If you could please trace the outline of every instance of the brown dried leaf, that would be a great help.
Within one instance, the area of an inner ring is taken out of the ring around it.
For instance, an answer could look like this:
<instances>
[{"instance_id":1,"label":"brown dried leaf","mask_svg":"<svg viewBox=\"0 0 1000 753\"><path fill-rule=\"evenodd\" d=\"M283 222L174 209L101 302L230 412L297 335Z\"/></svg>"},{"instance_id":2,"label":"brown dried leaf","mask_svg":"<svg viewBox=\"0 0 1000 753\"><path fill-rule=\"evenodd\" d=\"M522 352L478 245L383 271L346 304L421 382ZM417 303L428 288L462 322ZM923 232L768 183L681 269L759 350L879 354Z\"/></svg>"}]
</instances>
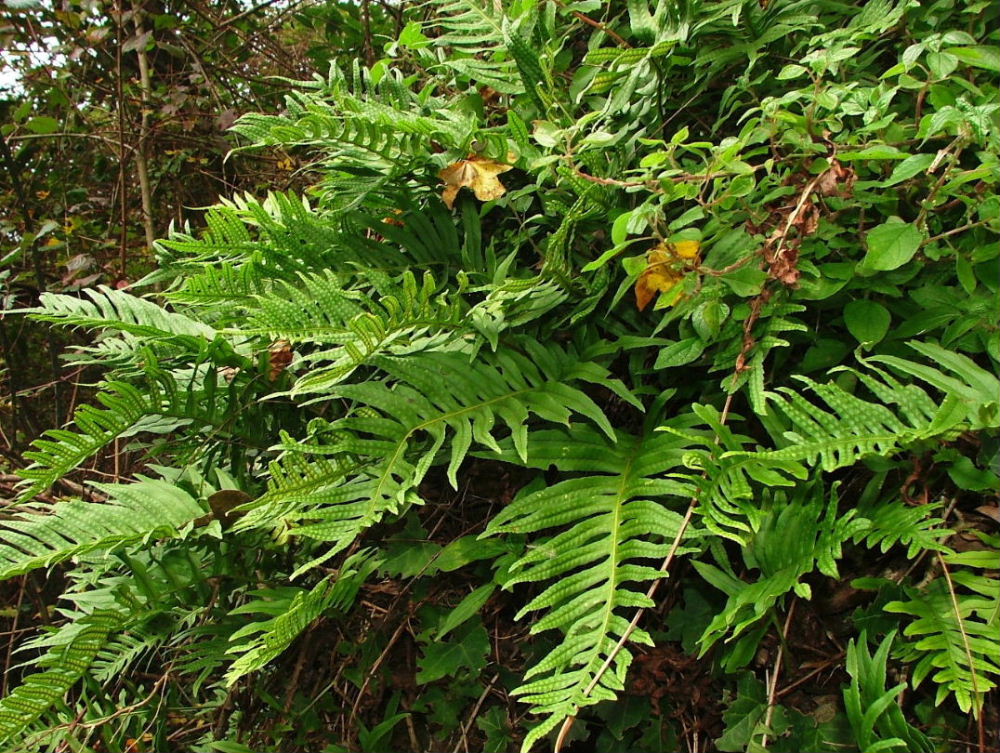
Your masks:
<instances>
[{"instance_id":1,"label":"brown dried leaf","mask_svg":"<svg viewBox=\"0 0 1000 753\"><path fill-rule=\"evenodd\" d=\"M271 382L275 381L284 371L291 362L293 358L293 353L290 342L282 339L274 342L269 348L269 368L268 377Z\"/></svg>"},{"instance_id":2,"label":"brown dried leaf","mask_svg":"<svg viewBox=\"0 0 1000 753\"><path fill-rule=\"evenodd\" d=\"M441 170L438 175L446 185L442 193L442 199L449 208L453 207L456 196L461 188L470 188L479 201L488 201L498 199L506 193L506 189L496 176L513 168L511 165L497 162L487 158L473 155L466 159L455 162Z\"/></svg>"},{"instance_id":3,"label":"brown dried leaf","mask_svg":"<svg viewBox=\"0 0 1000 753\"><path fill-rule=\"evenodd\" d=\"M683 279L685 273L684 264L697 259L700 249L700 242L689 240L672 243L663 243L652 249L647 255L647 266L640 275L635 286L636 303L638 311L643 311L657 295L669 292ZM671 303L676 302L676 295Z\"/></svg>"}]
</instances>

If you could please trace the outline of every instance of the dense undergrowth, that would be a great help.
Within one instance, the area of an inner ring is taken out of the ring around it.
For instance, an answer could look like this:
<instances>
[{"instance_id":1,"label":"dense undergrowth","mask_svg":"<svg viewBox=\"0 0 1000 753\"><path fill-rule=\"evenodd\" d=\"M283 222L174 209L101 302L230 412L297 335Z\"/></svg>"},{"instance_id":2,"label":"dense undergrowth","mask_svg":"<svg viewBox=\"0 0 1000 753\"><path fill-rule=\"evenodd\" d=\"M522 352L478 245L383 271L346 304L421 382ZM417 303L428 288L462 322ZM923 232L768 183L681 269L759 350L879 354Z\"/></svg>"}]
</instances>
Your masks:
<instances>
[{"instance_id":1,"label":"dense undergrowth","mask_svg":"<svg viewBox=\"0 0 1000 753\"><path fill-rule=\"evenodd\" d=\"M20 679L0 703L0 734L7 750L542 750L988 750L998 722L998 398L998 10L988 3L741 1L629 3L449 0L423 6L371 69L349 62L297 88L281 115L246 115L234 126L242 148L278 144L306 162L315 187L304 194L237 195L158 244L158 270L131 289L44 296L31 317L99 334L69 360L106 369L96 401L34 443L18 504L4 511L0 571L6 579L49 568L49 624L21 643ZM109 447L142 460L131 474L95 482L77 499L36 499Z\"/></svg>"}]
</instances>

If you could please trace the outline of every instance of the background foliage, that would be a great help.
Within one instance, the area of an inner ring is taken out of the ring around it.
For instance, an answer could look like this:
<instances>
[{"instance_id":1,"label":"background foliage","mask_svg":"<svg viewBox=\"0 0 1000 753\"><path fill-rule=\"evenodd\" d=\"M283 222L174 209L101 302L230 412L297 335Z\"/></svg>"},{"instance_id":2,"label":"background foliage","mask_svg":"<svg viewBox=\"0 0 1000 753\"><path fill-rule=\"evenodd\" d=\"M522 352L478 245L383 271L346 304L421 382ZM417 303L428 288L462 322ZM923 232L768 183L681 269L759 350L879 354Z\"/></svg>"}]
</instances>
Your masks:
<instances>
[{"instance_id":1,"label":"background foliage","mask_svg":"<svg viewBox=\"0 0 1000 753\"><path fill-rule=\"evenodd\" d=\"M5 243L3 352L8 393L3 412L10 500L0 520L9 635L0 734L9 750L699 750L989 750L998 720L1000 598L997 524L1000 328L998 324L998 11L985 2L572 2L446 0L424 4L86 5L7 11L21 84L5 103L8 192ZM62 350L70 375L36 367ZM60 56L40 61L27 53L52 39Z\"/></svg>"}]
</instances>

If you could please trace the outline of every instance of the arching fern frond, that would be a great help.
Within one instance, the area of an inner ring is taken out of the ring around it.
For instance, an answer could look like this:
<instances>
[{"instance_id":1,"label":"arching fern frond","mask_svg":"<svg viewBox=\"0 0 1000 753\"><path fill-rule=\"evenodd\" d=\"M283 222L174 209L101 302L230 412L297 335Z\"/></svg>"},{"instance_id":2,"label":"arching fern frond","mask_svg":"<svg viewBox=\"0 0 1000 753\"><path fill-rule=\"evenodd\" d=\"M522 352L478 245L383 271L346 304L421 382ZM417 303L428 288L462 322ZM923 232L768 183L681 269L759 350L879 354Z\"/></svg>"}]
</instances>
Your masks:
<instances>
[{"instance_id":1,"label":"arching fern frond","mask_svg":"<svg viewBox=\"0 0 1000 753\"><path fill-rule=\"evenodd\" d=\"M119 631L127 622L130 617L124 613L110 610L101 610L80 619L80 630L71 643L48 654L40 659L38 664L45 667L44 671L29 675L18 687L0 701L0 743L10 743L24 732L46 711L61 700L86 672L112 633Z\"/></svg>"},{"instance_id":2,"label":"arching fern frond","mask_svg":"<svg viewBox=\"0 0 1000 753\"><path fill-rule=\"evenodd\" d=\"M301 363L318 365L298 380L291 391L292 396L324 393L380 352L392 352L409 347L417 340L440 331L452 332L460 328L462 321L460 304L443 296L433 278L427 273L420 282L409 271L390 287L382 286L383 294L376 299L346 285L343 278L328 270L324 273L304 277L299 285L279 284L272 293L254 297L248 326L234 331L244 335L265 335L290 341L330 346L305 354Z\"/></svg>"},{"instance_id":3,"label":"arching fern frond","mask_svg":"<svg viewBox=\"0 0 1000 753\"><path fill-rule=\"evenodd\" d=\"M327 610L335 609L343 613L351 606L360 587L380 563L367 549L349 556L335 576L328 576L310 590L291 588L285 590L291 592L286 598L278 598L275 589L268 589L260 594L268 598L249 602L231 611L229 615L267 614L274 616L270 619L250 622L230 636L231 646L228 652L234 659L225 676L225 684L230 687L240 678L251 672L261 669L286 650L295 638Z\"/></svg>"},{"instance_id":4,"label":"arching fern frond","mask_svg":"<svg viewBox=\"0 0 1000 753\"><path fill-rule=\"evenodd\" d=\"M97 550L112 550L122 546L152 538L176 535L181 528L205 514L203 507L183 489L160 480L141 478L137 482L126 484L92 484L96 489L110 496L106 502L63 501L52 505L24 505L11 517L0 519L3 541L0 545L0 580Z\"/></svg>"},{"instance_id":5,"label":"arching fern frond","mask_svg":"<svg viewBox=\"0 0 1000 753\"><path fill-rule=\"evenodd\" d=\"M614 436L610 423L591 398L571 384L576 381L600 384L619 391L623 388L596 364L578 361L574 353L525 341L523 354L511 349L489 361L482 358L471 363L467 354L443 352L415 353L403 358L379 356L372 360L373 365L388 376L384 381L333 386L326 397L354 402L353 414L328 424L331 436L320 452L340 456L325 469L331 475L328 481L312 467L294 463L294 476L302 480L307 493L293 480L286 491L279 487L263 496L238 527L251 527L277 522L261 511L287 510L287 498L303 501L285 514L285 522L295 534L333 543L327 557L351 543L360 532L382 519L386 513L398 513L416 501L416 491L430 467L441 460L439 454L449 437L447 478L457 488L457 472L473 443L499 451L494 432L498 422L505 426L520 457L527 457L528 419L531 413L546 421L567 425L574 412L590 420L610 436ZM359 466L359 471L349 471L351 461ZM309 445L297 451L309 454Z\"/></svg>"},{"instance_id":6,"label":"arching fern frond","mask_svg":"<svg viewBox=\"0 0 1000 753\"><path fill-rule=\"evenodd\" d=\"M734 448L720 454L707 435L686 434L692 445L705 445L706 449L692 450L685 462L702 474L674 474L699 487L700 513L711 531L743 543L760 526L760 507L754 502L752 481L773 487L788 486L808 476L806 465L828 472L852 465L870 455L890 456L909 446L951 434L959 427L987 419L997 426L996 397L987 391L989 372L972 370L964 363L962 373L980 381L969 384L943 374L936 369L897 358L881 357L880 361L914 374L947 393L942 402L934 399L916 384L902 385L887 374L874 368L854 372L879 401L861 399L835 383L821 384L806 377L797 377L818 399L808 399L798 391L787 387L765 394L774 416L772 435L779 449L750 452ZM705 405L693 408L709 426L721 427L717 413ZM899 413L893 412L887 405L896 405Z\"/></svg>"},{"instance_id":7,"label":"arching fern frond","mask_svg":"<svg viewBox=\"0 0 1000 753\"><path fill-rule=\"evenodd\" d=\"M259 288L263 280L283 279L290 281L303 272L327 267L343 253L340 229L310 205L306 198L291 193L269 192L264 201L249 195L237 196L210 209L205 216L206 227L200 235L176 232L167 239L157 242L165 269L151 278L175 276L179 271L203 273L205 263L228 263L235 266L250 265L244 273L254 276L243 284Z\"/></svg>"},{"instance_id":8,"label":"arching fern frond","mask_svg":"<svg viewBox=\"0 0 1000 753\"><path fill-rule=\"evenodd\" d=\"M90 300L69 295L44 293L40 297L41 306L25 310L34 319L51 322L67 326L119 331L143 338L173 339L183 342L196 350L201 343L214 340L216 332L212 327L179 313L170 312L154 302L103 286L84 291Z\"/></svg>"},{"instance_id":9,"label":"arching fern frond","mask_svg":"<svg viewBox=\"0 0 1000 753\"><path fill-rule=\"evenodd\" d=\"M564 719L577 713L580 708L614 697L621 691L632 654L626 649L611 654L628 627L626 609L654 605L639 589L644 583L664 576L654 565L665 556L682 523L682 517L663 504L666 497L688 498L693 490L688 484L660 477L664 470L680 464L684 441L671 435L631 436L618 431L615 443L583 424L567 432L549 431L530 435L526 462L509 448L501 456L510 461L542 469L555 465L559 470L584 474L519 497L490 522L483 536L512 533L551 536L531 543L528 553L511 566L505 589L521 583L540 583L544 589L521 609L517 617L545 609L531 629L532 633L558 628L565 637L558 647L526 673L525 680L536 678L514 691L545 719L524 738L523 752ZM632 633L631 640L652 645L648 634L640 629ZM596 679L607 661L610 668ZM682 545L678 553L692 551Z\"/></svg>"},{"instance_id":10,"label":"arching fern frond","mask_svg":"<svg viewBox=\"0 0 1000 753\"><path fill-rule=\"evenodd\" d=\"M141 432L163 433L177 427L180 423L225 427L228 434L238 433L242 430L234 424L241 410L239 400L215 400L209 398L217 393L219 377L214 368L189 370L187 377L181 384L171 373L150 369L139 386L122 381L105 382L95 399L102 407L86 404L80 406L73 415L73 429L51 429L33 442L32 449L24 453L25 458L32 461L32 466L19 470L18 475L27 482L20 492L20 499L26 499L47 489L117 438ZM174 423L165 425L161 418L173 419Z\"/></svg>"},{"instance_id":11,"label":"arching fern frond","mask_svg":"<svg viewBox=\"0 0 1000 753\"><path fill-rule=\"evenodd\" d=\"M907 659L918 659L913 672L913 684L916 688L929 676L937 686L935 703L939 704L951 694L964 712L982 713L983 698L997 686L1000 675L1000 643L996 639L1000 624L1000 582L981 571L994 571L1000 558L1000 540L989 536L984 550L939 555L950 568L950 577L939 576L923 588L916 587L906 588L908 599L891 602L884 607L886 611L913 617L902 633L915 641L902 648Z\"/></svg>"},{"instance_id":12,"label":"arching fern frond","mask_svg":"<svg viewBox=\"0 0 1000 753\"><path fill-rule=\"evenodd\" d=\"M431 24L439 30L435 38L435 45L449 49L450 53L439 65L449 68L459 75L467 76L478 84L488 86L499 92L507 94L518 94L524 91L519 79L517 67L513 58L498 53L505 52L504 11L500 2L493 0L447 0L442 3L436 3L435 16Z\"/></svg>"}]
</instances>

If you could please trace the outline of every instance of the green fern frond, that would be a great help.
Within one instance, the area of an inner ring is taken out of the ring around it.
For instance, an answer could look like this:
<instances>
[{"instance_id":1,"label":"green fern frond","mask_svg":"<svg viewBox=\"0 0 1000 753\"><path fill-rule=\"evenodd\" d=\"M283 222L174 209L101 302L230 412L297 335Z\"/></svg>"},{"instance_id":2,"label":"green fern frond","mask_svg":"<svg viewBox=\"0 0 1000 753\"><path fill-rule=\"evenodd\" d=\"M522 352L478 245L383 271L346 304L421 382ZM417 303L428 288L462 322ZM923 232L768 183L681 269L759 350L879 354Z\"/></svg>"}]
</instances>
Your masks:
<instances>
[{"instance_id":1,"label":"green fern frond","mask_svg":"<svg viewBox=\"0 0 1000 753\"><path fill-rule=\"evenodd\" d=\"M290 644L324 612L332 608L344 613L351 606L360 587L380 563L367 549L350 556L340 568L335 578L329 575L310 590L290 589L295 593L287 598L275 599L275 591L271 589L251 594L265 596L266 600L252 601L231 611L229 615L243 615L261 613L275 615L271 619L251 622L235 632L230 638L231 644L228 654L235 658L226 674L224 682L228 687L247 674L261 669L286 650Z\"/></svg>"},{"instance_id":2,"label":"green fern frond","mask_svg":"<svg viewBox=\"0 0 1000 753\"><path fill-rule=\"evenodd\" d=\"M384 381L333 386L326 398L351 400L356 407L353 414L328 424L334 438L322 449L326 453L339 453L341 457L317 472L305 464L295 463L293 473L309 491L305 496L295 481L286 489L280 484L257 501L262 509L253 510L238 526L247 527L266 524L280 510L294 534L334 543L326 557L350 544L359 533L380 520L387 513L399 513L416 500L416 489L433 463L447 460L447 477L454 488L458 487L457 474L473 443L499 451L494 433L497 422L504 424L520 457L526 458L529 414L549 422L567 425L574 413L589 419L611 437L615 432L599 407L571 382L580 381L623 389L595 364L578 361L574 353L524 340L524 354L511 349L496 357L492 363L482 359L471 363L466 354L443 352L415 353L402 358L377 355L371 363L389 377ZM450 435L446 458L439 460L439 455ZM351 462L361 467L351 475Z\"/></svg>"},{"instance_id":3,"label":"green fern frond","mask_svg":"<svg viewBox=\"0 0 1000 753\"><path fill-rule=\"evenodd\" d=\"M443 296L433 278L426 273L420 283L410 271L377 299L347 287L343 279L331 271L325 273L303 277L299 286L279 283L271 294L255 296L247 327L232 331L245 335L266 335L273 338L330 346L304 355L300 363L320 365L300 378L290 391L293 396L324 393L378 353L398 351L433 333L444 330L450 332L459 329L462 321L459 304Z\"/></svg>"},{"instance_id":4,"label":"green fern frond","mask_svg":"<svg viewBox=\"0 0 1000 753\"><path fill-rule=\"evenodd\" d=\"M680 463L684 443L675 436L657 435L640 437L617 433L615 443L585 425L567 432L553 431L533 433L528 441L527 462L509 448L502 456L509 461L544 469L553 465L566 472L581 471L585 474L519 497L490 522L483 536L517 533L555 535L532 543L527 553L511 566L504 589L522 583L541 583L545 588L519 611L518 619L531 612L547 610L532 626L531 633L557 628L566 636L557 648L525 674L525 679L537 678L514 691L537 713L547 717L526 736L522 750L526 751L565 718L576 714L580 708L613 698L621 691L632 654L625 648L612 655L629 622L622 610L653 605L636 587L664 575L652 565L665 556L682 523L682 517L662 504L665 497L688 498L692 490L688 485L659 477L663 470ZM640 629L632 633L631 640L652 645L648 634ZM611 664L595 683L606 662ZM692 550L681 546L679 554Z\"/></svg>"},{"instance_id":5,"label":"green fern frond","mask_svg":"<svg viewBox=\"0 0 1000 753\"><path fill-rule=\"evenodd\" d=\"M25 310L33 319L57 323L66 326L121 331L140 338L157 338L172 339L191 344L196 351L202 342L215 340L216 332L212 327L178 313L169 312L157 303L100 285L96 290L83 291L90 300L69 295L42 293L39 307Z\"/></svg>"},{"instance_id":6,"label":"green fern frond","mask_svg":"<svg viewBox=\"0 0 1000 753\"><path fill-rule=\"evenodd\" d=\"M950 580L957 586L952 594L948 578L939 575L924 588L906 588L908 600L890 602L885 607L885 611L906 615L914 619L904 628L903 635L914 640L902 648L905 658L918 659L913 671L913 684L916 688L929 676L937 687L935 703L939 704L951 694L964 712L981 713L985 695L997 687L1000 674L1000 644L996 639L1000 626L1000 581L979 571L996 569L1000 553L997 547L997 540L994 536L991 545L986 550L938 555L954 569Z\"/></svg>"},{"instance_id":7,"label":"green fern frond","mask_svg":"<svg viewBox=\"0 0 1000 753\"><path fill-rule=\"evenodd\" d=\"M933 753L935 746L923 733L907 722L899 706L899 697L905 689L905 682L886 690L887 666L889 652L896 635L895 630L887 636L873 655L869 654L866 634L863 630L857 643L852 638L847 647L846 668L852 679L850 686L843 691L847 715L860 751L893 750L917 753Z\"/></svg>"},{"instance_id":8,"label":"green fern frond","mask_svg":"<svg viewBox=\"0 0 1000 753\"><path fill-rule=\"evenodd\" d=\"M515 60L499 54L505 50L504 10L499 0L447 0L435 3L435 14L429 25L439 30L434 40L436 46L448 49L450 53L438 64L462 76L466 76L479 85L486 85L503 94L518 94L525 91L520 83Z\"/></svg>"},{"instance_id":9,"label":"green fern frond","mask_svg":"<svg viewBox=\"0 0 1000 753\"><path fill-rule=\"evenodd\" d=\"M37 664L47 668L43 671L29 675L20 685L0 701L0 743L11 743L13 739L22 734L41 716L54 705L58 703L86 672L112 633L121 630L129 618L125 613L108 610L101 610L80 619L80 629L72 642L42 657Z\"/></svg>"},{"instance_id":10,"label":"green fern frond","mask_svg":"<svg viewBox=\"0 0 1000 753\"><path fill-rule=\"evenodd\" d=\"M714 443L699 435L687 435L692 444L707 444L708 450L693 450L686 461L690 467L705 471L705 475L680 474L699 487L700 510L709 529L742 543L759 523L758 510L753 501L752 480L771 486L789 486L807 476L806 463L828 472L852 465L869 455L891 456L910 445L950 434L972 414L988 415L993 398L957 380L935 375L937 370L895 358L890 365L901 370L912 369L928 381L934 379L940 388L951 390L939 404L917 385L902 386L883 373L869 368L880 376L855 371L880 402L863 400L834 383L820 384L806 377L798 377L820 400L809 400L791 387L765 393L771 408L787 428L775 437L776 442L786 445L780 449L751 452L736 450L717 455ZM890 409L887 404L899 405L899 416ZM695 407L708 420L703 408ZM980 397L969 402L970 394Z\"/></svg>"},{"instance_id":11,"label":"green fern frond","mask_svg":"<svg viewBox=\"0 0 1000 753\"><path fill-rule=\"evenodd\" d=\"M241 408L237 400L213 400L219 378L214 368L190 369L181 384L174 375L148 367L140 386L121 381L105 382L95 399L103 408L86 404L79 406L73 417L74 430L52 428L32 443L33 449L24 453L25 458L32 461L32 465L19 471L19 476L27 482L20 492L20 499L26 499L47 489L115 439L144 431L158 433L177 426L179 422L225 427L226 434L239 434L242 430L233 423ZM173 425L165 425L161 419L174 419Z\"/></svg>"},{"instance_id":12,"label":"green fern frond","mask_svg":"<svg viewBox=\"0 0 1000 753\"><path fill-rule=\"evenodd\" d=\"M252 300L252 296L263 293L266 276L257 263L251 261L243 264L236 264L229 262L204 266L202 271L185 276L176 290L166 292L162 295L167 301L192 306L216 306L231 310L244 307Z\"/></svg>"},{"instance_id":13,"label":"green fern frond","mask_svg":"<svg viewBox=\"0 0 1000 753\"><path fill-rule=\"evenodd\" d=\"M779 491L758 502L761 512L754 533L749 538L742 554L748 568L760 570L760 578L749 584L706 563L696 561L695 567L704 578L730 596L727 604L715 617L699 639L702 655L720 639L732 640L765 617L781 598L792 591L805 599L811 597L811 588L801 579L816 570L830 577L838 577L837 562L840 558L842 544L870 529L870 521L855 516L855 511L838 514L838 493L835 485L825 501L822 486L814 484L797 488L790 498Z\"/></svg>"},{"instance_id":14,"label":"green fern frond","mask_svg":"<svg viewBox=\"0 0 1000 753\"><path fill-rule=\"evenodd\" d=\"M165 269L159 273L162 277L183 270L187 273L204 273L206 263L247 266L243 273L252 276L245 282L259 289L263 280L281 279L290 280L307 271L326 267L343 252L340 229L314 209L305 198L290 193L270 192L263 201L248 195L234 197L210 209L205 215L206 227L199 236L176 232L158 244Z\"/></svg>"},{"instance_id":15,"label":"green fern frond","mask_svg":"<svg viewBox=\"0 0 1000 753\"><path fill-rule=\"evenodd\" d=\"M0 526L3 530L3 541L0 545L0 581L40 567L45 567L88 552L114 549L143 540L178 534L179 530L204 514L204 509L197 501L180 488L160 480L142 479L130 484L92 484L96 489L110 496L106 502L63 501L50 506L24 505L11 517L0 520Z\"/></svg>"}]
</instances>

